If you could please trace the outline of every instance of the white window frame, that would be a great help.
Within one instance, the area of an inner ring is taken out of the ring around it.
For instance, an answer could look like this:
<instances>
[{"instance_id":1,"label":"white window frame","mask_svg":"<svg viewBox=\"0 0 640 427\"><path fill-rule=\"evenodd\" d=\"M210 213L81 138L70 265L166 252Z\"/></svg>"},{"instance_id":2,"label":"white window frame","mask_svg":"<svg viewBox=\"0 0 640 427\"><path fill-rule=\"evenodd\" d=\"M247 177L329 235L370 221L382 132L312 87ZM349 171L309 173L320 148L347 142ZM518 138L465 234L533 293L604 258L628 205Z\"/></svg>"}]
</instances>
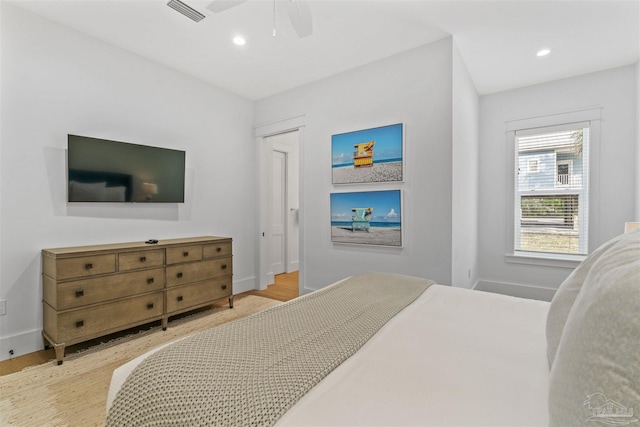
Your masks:
<instances>
[{"instance_id":1,"label":"white window frame","mask_svg":"<svg viewBox=\"0 0 640 427\"><path fill-rule=\"evenodd\" d=\"M514 213L515 197L515 186L517 181L516 154L516 132L520 132L542 128L548 128L551 132L553 126L563 127L569 124L577 124L587 121L590 128L589 155L589 209L588 242L598 241L596 233L598 220L596 206L599 199L599 168L600 126L602 111L601 106L587 109L519 119L506 122L507 149L508 159L507 175L508 191L505 208L507 213L506 232L505 261L511 263L557 267L573 269L587 256L581 255L545 253L515 251L514 243L515 231L515 217ZM588 253L592 252L591 243L589 243Z\"/></svg>"},{"instance_id":2,"label":"white window frame","mask_svg":"<svg viewBox=\"0 0 640 427\"><path fill-rule=\"evenodd\" d=\"M572 179L573 171L573 161L569 160L559 160L561 161L556 161L555 170L555 183L556 187L564 187L569 186ZM558 167L561 165L567 165L568 167L568 180L569 182L565 184L561 183L558 178L559 178Z\"/></svg>"}]
</instances>

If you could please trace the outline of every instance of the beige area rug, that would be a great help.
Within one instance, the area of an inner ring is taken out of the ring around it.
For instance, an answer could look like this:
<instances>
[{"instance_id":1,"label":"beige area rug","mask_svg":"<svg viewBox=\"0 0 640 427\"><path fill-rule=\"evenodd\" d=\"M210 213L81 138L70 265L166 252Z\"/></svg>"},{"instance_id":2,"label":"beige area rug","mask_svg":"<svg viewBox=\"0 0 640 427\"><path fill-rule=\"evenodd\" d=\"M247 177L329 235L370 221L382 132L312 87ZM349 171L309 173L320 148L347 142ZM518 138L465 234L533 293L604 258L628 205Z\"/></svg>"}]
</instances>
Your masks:
<instances>
[{"instance_id":1,"label":"beige area rug","mask_svg":"<svg viewBox=\"0 0 640 427\"><path fill-rule=\"evenodd\" d=\"M112 373L116 368L155 347L162 344L260 311L279 304L281 302L257 296L250 295L235 301L233 309L223 306L169 323L167 331L163 331L160 327L111 343L66 357L63 364L59 366L54 361L28 368L16 373L0 377L0 426L38 427L45 426L104 426L107 395Z\"/></svg>"}]
</instances>

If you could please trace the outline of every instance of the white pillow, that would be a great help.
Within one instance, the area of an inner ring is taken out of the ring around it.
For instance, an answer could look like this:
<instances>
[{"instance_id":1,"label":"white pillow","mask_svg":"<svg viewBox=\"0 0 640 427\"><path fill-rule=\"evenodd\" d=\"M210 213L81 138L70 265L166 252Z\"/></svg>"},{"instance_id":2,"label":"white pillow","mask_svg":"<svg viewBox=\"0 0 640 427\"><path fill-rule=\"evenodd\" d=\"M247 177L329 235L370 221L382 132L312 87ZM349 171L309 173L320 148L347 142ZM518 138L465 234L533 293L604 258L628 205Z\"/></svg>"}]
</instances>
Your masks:
<instances>
[{"instance_id":1,"label":"white pillow","mask_svg":"<svg viewBox=\"0 0 640 427\"><path fill-rule=\"evenodd\" d=\"M571 309L582 287L584 281L594 264L600 257L604 253L624 236L624 234L614 238L602 245L588 256L561 284L555 294L551 302L546 322L547 356L550 369L553 364L554 360L564 327Z\"/></svg>"},{"instance_id":2,"label":"white pillow","mask_svg":"<svg viewBox=\"0 0 640 427\"><path fill-rule=\"evenodd\" d=\"M117 187L106 187L105 192L104 201L111 202L121 202L125 201L126 186L119 186Z\"/></svg>"},{"instance_id":3,"label":"white pillow","mask_svg":"<svg viewBox=\"0 0 640 427\"><path fill-rule=\"evenodd\" d=\"M615 423L637 421L640 410L640 231L624 235L603 253L587 273L581 290L573 305L566 322L551 371L549 382L549 413L551 426L600 425L593 421L605 424L620 425Z\"/></svg>"},{"instance_id":4,"label":"white pillow","mask_svg":"<svg viewBox=\"0 0 640 427\"><path fill-rule=\"evenodd\" d=\"M88 183L84 183L73 181L69 181L69 201L73 202L76 201L104 201L106 185L106 182Z\"/></svg>"}]
</instances>

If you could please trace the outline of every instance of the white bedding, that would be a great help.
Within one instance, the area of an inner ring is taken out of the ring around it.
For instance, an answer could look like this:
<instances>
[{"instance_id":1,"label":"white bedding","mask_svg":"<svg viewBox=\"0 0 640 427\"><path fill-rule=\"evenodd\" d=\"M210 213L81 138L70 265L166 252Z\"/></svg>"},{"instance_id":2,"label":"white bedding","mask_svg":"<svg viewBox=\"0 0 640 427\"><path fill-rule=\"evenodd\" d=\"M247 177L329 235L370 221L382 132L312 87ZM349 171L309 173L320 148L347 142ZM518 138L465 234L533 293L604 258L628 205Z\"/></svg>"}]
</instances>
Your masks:
<instances>
[{"instance_id":1,"label":"white bedding","mask_svg":"<svg viewBox=\"0 0 640 427\"><path fill-rule=\"evenodd\" d=\"M413 426L542 426L548 424L547 400L549 372L546 351L545 324L549 303L433 284L421 297L391 320L353 356L333 371L299 401L278 421L277 426L372 426L376 425ZM147 355L143 355L117 369L113 374L107 405L111 405L117 391L131 371Z\"/></svg>"}]
</instances>

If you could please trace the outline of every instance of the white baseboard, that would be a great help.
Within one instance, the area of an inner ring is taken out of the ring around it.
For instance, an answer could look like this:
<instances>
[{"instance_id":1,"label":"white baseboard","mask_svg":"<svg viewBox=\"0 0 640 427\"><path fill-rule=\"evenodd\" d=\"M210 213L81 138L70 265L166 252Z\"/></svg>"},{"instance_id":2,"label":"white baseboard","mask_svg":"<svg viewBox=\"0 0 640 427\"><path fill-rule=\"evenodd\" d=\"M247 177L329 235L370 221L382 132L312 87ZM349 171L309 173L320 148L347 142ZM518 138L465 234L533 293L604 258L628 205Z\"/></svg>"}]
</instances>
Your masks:
<instances>
[{"instance_id":1,"label":"white baseboard","mask_svg":"<svg viewBox=\"0 0 640 427\"><path fill-rule=\"evenodd\" d=\"M275 281L275 276L272 271L264 275L263 280L261 283L256 283L256 287L254 288L257 290L266 290L268 286L274 283Z\"/></svg>"},{"instance_id":2,"label":"white baseboard","mask_svg":"<svg viewBox=\"0 0 640 427\"><path fill-rule=\"evenodd\" d=\"M42 350L44 346L41 329L34 330L7 337L0 338L0 361L7 360L11 358ZM10 350L13 350L13 355L10 355Z\"/></svg>"},{"instance_id":3,"label":"white baseboard","mask_svg":"<svg viewBox=\"0 0 640 427\"><path fill-rule=\"evenodd\" d=\"M480 280L474 285L473 289L483 291L496 293L513 296L544 301L551 301L557 289L540 287L529 285L510 283L484 281Z\"/></svg>"},{"instance_id":4,"label":"white baseboard","mask_svg":"<svg viewBox=\"0 0 640 427\"><path fill-rule=\"evenodd\" d=\"M288 263L286 273L290 273L295 271L299 271L299 262L297 261L293 262Z\"/></svg>"},{"instance_id":5,"label":"white baseboard","mask_svg":"<svg viewBox=\"0 0 640 427\"><path fill-rule=\"evenodd\" d=\"M233 282L233 293L236 294L259 289L257 282L255 277L250 277Z\"/></svg>"}]
</instances>

